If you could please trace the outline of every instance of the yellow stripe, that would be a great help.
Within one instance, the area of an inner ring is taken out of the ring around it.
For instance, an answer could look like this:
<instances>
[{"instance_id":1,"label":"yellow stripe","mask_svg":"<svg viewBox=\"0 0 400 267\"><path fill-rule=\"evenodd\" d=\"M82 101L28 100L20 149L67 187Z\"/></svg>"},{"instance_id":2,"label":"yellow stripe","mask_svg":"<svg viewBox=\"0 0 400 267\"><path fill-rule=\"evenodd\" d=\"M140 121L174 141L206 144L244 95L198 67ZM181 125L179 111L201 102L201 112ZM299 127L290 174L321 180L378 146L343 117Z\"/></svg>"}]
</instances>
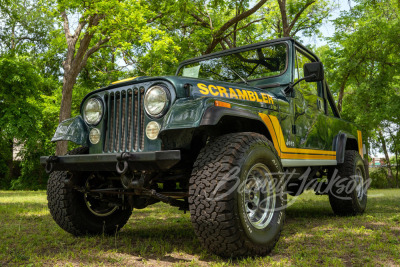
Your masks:
<instances>
[{"instance_id":1,"label":"yellow stripe","mask_svg":"<svg viewBox=\"0 0 400 267\"><path fill-rule=\"evenodd\" d=\"M358 130L357 129L358 142L359 154L360 154L362 158L364 158L363 153L364 155L363 151L362 138L362 132Z\"/></svg>"},{"instance_id":2,"label":"yellow stripe","mask_svg":"<svg viewBox=\"0 0 400 267\"><path fill-rule=\"evenodd\" d=\"M136 79L137 78L141 76L135 76L137 77L126 78L128 79L119 80L111 83L114 84L120 83Z\"/></svg>"},{"instance_id":3,"label":"yellow stripe","mask_svg":"<svg viewBox=\"0 0 400 267\"><path fill-rule=\"evenodd\" d=\"M300 154L282 154L281 158L284 159L310 159L327 160L336 160L336 156L320 155L301 154Z\"/></svg>"},{"instance_id":4,"label":"yellow stripe","mask_svg":"<svg viewBox=\"0 0 400 267\"><path fill-rule=\"evenodd\" d=\"M286 145L281 127L279 121L276 116L259 113L259 115L269 130L271 134L275 149L278 151L278 155L283 159L317 159L332 160L336 160L336 151L332 151L312 149L288 148ZM292 153L294 154L287 154Z\"/></svg>"}]
</instances>

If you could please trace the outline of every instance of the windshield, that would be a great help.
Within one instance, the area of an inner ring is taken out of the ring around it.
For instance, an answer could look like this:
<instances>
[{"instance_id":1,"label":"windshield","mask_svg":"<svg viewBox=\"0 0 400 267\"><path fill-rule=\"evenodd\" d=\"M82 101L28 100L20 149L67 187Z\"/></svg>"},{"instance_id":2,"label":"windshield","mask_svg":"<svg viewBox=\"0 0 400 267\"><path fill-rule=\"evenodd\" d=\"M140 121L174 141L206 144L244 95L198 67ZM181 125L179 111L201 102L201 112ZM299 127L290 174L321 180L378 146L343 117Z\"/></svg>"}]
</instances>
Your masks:
<instances>
[{"instance_id":1,"label":"windshield","mask_svg":"<svg viewBox=\"0 0 400 267\"><path fill-rule=\"evenodd\" d=\"M178 75L186 77L214 80L237 83L242 83L244 82L277 76L285 72L287 64L287 46L283 43L278 44L241 52L231 54L185 65L180 69Z\"/></svg>"}]
</instances>

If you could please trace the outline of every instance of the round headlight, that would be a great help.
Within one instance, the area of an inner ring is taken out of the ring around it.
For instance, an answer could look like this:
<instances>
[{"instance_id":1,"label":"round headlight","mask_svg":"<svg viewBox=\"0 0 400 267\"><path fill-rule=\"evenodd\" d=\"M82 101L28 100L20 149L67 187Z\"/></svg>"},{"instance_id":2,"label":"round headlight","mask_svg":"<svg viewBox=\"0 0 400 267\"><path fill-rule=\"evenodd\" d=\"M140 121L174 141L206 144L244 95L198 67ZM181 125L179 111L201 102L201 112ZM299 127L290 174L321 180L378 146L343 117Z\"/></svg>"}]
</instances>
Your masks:
<instances>
[{"instance_id":1,"label":"round headlight","mask_svg":"<svg viewBox=\"0 0 400 267\"><path fill-rule=\"evenodd\" d=\"M100 100L96 98L92 98L86 102L84 109L84 118L87 124L95 125L101 120L103 112L103 108L102 104Z\"/></svg>"},{"instance_id":2,"label":"round headlight","mask_svg":"<svg viewBox=\"0 0 400 267\"><path fill-rule=\"evenodd\" d=\"M167 91L161 86L156 85L156 86L151 87L146 93L144 99L144 106L147 113L152 116L156 116L161 115L167 106L169 100L168 99Z\"/></svg>"}]
</instances>

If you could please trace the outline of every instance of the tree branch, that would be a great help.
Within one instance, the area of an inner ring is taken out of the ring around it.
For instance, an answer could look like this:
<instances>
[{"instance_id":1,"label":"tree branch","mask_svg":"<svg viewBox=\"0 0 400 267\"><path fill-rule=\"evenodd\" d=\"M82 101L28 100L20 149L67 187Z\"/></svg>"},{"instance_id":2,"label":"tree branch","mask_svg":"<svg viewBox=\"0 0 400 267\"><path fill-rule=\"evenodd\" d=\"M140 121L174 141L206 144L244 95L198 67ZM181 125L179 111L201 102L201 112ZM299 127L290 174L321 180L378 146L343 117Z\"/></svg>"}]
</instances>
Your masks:
<instances>
[{"instance_id":1,"label":"tree branch","mask_svg":"<svg viewBox=\"0 0 400 267\"><path fill-rule=\"evenodd\" d=\"M288 25L288 20L286 10L286 0L278 0L278 3L281 15L282 21L282 29L283 37L288 37L289 35L288 31L287 33Z\"/></svg>"},{"instance_id":2,"label":"tree branch","mask_svg":"<svg viewBox=\"0 0 400 267\"><path fill-rule=\"evenodd\" d=\"M160 13L156 15L156 16L152 18L147 20L147 23L151 23L158 19L159 18L163 17L164 15L164 13L160 12Z\"/></svg>"},{"instance_id":3,"label":"tree branch","mask_svg":"<svg viewBox=\"0 0 400 267\"><path fill-rule=\"evenodd\" d=\"M69 21L65 11L62 11L61 14L62 17L64 22L63 23L64 31L66 39L68 42L72 37L72 36L69 29Z\"/></svg>"},{"instance_id":4,"label":"tree branch","mask_svg":"<svg viewBox=\"0 0 400 267\"><path fill-rule=\"evenodd\" d=\"M225 23L223 26L222 25L214 35L213 33L213 39L211 43L207 48L204 54L207 54L211 52L216 46L216 45L225 37L221 36L225 31L238 22L244 19L245 19L257 11L262 5L268 1L269 0L261 0L254 6L250 9L244 12L239 14Z\"/></svg>"},{"instance_id":5,"label":"tree branch","mask_svg":"<svg viewBox=\"0 0 400 267\"><path fill-rule=\"evenodd\" d=\"M201 23L199 24L207 28L210 28L210 25L201 18L196 14L192 12L192 13L189 14L194 18L199 22Z\"/></svg>"},{"instance_id":6,"label":"tree branch","mask_svg":"<svg viewBox=\"0 0 400 267\"><path fill-rule=\"evenodd\" d=\"M223 37L223 39L229 36L233 33L235 33L248 27L252 24L259 22L265 19L263 17L262 19L258 19L254 21L250 22L244 26L234 30Z\"/></svg>"},{"instance_id":7,"label":"tree branch","mask_svg":"<svg viewBox=\"0 0 400 267\"><path fill-rule=\"evenodd\" d=\"M211 17L208 12L206 7L206 3L205 1L204 7L206 14L207 18L208 16L209 21L210 29L213 30L213 25Z\"/></svg>"},{"instance_id":8,"label":"tree branch","mask_svg":"<svg viewBox=\"0 0 400 267\"><path fill-rule=\"evenodd\" d=\"M306 5L304 5L302 9L296 14L294 18L290 24L290 26L288 28L288 33L290 33L295 24L300 17L303 12L311 5L316 2L315 1L315 0L312 1L308 2L307 1Z\"/></svg>"},{"instance_id":9,"label":"tree branch","mask_svg":"<svg viewBox=\"0 0 400 267\"><path fill-rule=\"evenodd\" d=\"M229 28L237 22L238 22L248 17L257 11L262 5L268 1L269 0L261 0L252 8L238 15L231 19L227 22L216 32L215 36L218 37L221 35Z\"/></svg>"},{"instance_id":10,"label":"tree branch","mask_svg":"<svg viewBox=\"0 0 400 267\"><path fill-rule=\"evenodd\" d=\"M92 47L86 52L84 57L81 63L82 69L86 64L88 59L92 54L96 52L100 49L107 46L101 46L104 44L110 41L111 37L109 36L108 35L105 39L101 39Z\"/></svg>"},{"instance_id":11,"label":"tree branch","mask_svg":"<svg viewBox=\"0 0 400 267\"><path fill-rule=\"evenodd\" d=\"M86 21L82 20L78 25L78 26L74 33L74 37L77 41L79 37L82 30L86 24Z\"/></svg>"}]
</instances>

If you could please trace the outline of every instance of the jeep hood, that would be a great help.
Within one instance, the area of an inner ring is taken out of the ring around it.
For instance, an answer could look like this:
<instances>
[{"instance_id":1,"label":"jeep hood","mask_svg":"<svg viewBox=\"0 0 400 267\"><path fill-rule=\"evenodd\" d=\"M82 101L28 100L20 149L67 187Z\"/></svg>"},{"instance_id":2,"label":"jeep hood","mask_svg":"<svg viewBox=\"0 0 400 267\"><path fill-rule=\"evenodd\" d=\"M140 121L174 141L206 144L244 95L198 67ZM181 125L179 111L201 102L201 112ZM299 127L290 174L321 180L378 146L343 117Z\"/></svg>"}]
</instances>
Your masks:
<instances>
[{"instance_id":1,"label":"jeep hood","mask_svg":"<svg viewBox=\"0 0 400 267\"><path fill-rule=\"evenodd\" d=\"M177 76L163 76L155 77L143 76L141 77L135 77L115 82L106 87L94 91L88 94L82 102L87 98L96 93L101 91L143 83L153 82L154 81L171 83L175 89L177 98L185 98L190 97L194 98L207 97L230 101L246 101L246 104L261 106L278 104L280 98L285 102L286 98L282 91L287 86L274 83L263 85L264 89L253 86L240 83L231 83L219 81L204 80L200 79Z\"/></svg>"}]
</instances>

